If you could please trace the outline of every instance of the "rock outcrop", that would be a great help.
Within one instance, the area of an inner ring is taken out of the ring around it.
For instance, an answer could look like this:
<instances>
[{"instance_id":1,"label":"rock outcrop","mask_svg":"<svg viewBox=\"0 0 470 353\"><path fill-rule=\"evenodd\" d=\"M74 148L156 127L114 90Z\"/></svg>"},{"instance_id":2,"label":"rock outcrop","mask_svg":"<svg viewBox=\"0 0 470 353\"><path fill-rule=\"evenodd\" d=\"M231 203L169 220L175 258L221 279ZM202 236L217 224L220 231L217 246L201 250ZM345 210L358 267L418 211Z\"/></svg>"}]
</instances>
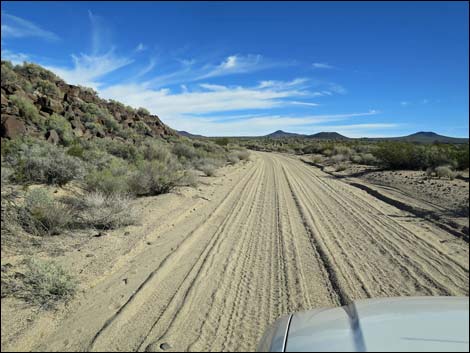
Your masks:
<instances>
[{"instance_id":1,"label":"rock outcrop","mask_svg":"<svg viewBox=\"0 0 470 353\"><path fill-rule=\"evenodd\" d=\"M158 116L149 114L144 108L135 109L118 102L101 99L93 89L68 84L51 72L35 64L26 64L14 66L10 63L2 61L1 110L2 117L1 124L1 138L11 139L23 135L30 135L39 136L52 143L61 143L61 132L50 126L51 119L62 120L62 129L68 129L77 138L123 138L131 142L140 136L149 136L157 138L167 138L171 136L178 136L176 132L164 124Z\"/></svg>"}]
</instances>

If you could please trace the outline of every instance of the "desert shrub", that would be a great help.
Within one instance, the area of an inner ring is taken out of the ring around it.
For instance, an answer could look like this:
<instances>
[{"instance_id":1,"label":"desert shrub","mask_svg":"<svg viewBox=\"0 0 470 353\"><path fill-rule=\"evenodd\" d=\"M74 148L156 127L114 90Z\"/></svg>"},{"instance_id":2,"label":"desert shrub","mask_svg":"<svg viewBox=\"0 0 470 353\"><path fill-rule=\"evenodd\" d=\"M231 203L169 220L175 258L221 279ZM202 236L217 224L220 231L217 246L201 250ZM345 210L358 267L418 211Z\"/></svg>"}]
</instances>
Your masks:
<instances>
[{"instance_id":1,"label":"desert shrub","mask_svg":"<svg viewBox=\"0 0 470 353\"><path fill-rule=\"evenodd\" d=\"M66 201L76 210L77 218L80 225L86 227L92 227L98 229L114 229L123 226L132 224L136 221L134 212L131 206L131 198L127 195L117 193L107 194L100 192L89 192L91 193L80 194Z\"/></svg>"},{"instance_id":2,"label":"desert shrub","mask_svg":"<svg viewBox=\"0 0 470 353\"><path fill-rule=\"evenodd\" d=\"M335 164L335 170L336 172L340 172L346 170L347 168L347 164L343 163L337 163L339 164Z\"/></svg>"},{"instance_id":3,"label":"desert shrub","mask_svg":"<svg viewBox=\"0 0 470 353\"><path fill-rule=\"evenodd\" d=\"M235 150L230 153L233 154L237 156L239 160L249 160L250 156L250 152L247 150Z\"/></svg>"},{"instance_id":4,"label":"desert shrub","mask_svg":"<svg viewBox=\"0 0 470 353\"><path fill-rule=\"evenodd\" d=\"M190 160L194 159L198 157L198 154L194 147L186 144L184 143L178 143L174 145L172 150L175 155L180 159L185 159Z\"/></svg>"},{"instance_id":5,"label":"desert shrub","mask_svg":"<svg viewBox=\"0 0 470 353\"><path fill-rule=\"evenodd\" d=\"M216 170L217 168L215 164L209 161L203 161L205 162L200 162L197 167L198 169L199 170L203 172L206 176L213 176L216 174Z\"/></svg>"},{"instance_id":6,"label":"desert shrub","mask_svg":"<svg viewBox=\"0 0 470 353\"><path fill-rule=\"evenodd\" d=\"M348 157L352 154L352 149L346 146L341 146L341 145L339 146L335 146L333 149L333 154L336 155L342 155Z\"/></svg>"},{"instance_id":7,"label":"desert shrub","mask_svg":"<svg viewBox=\"0 0 470 353\"><path fill-rule=\"evenodd\" d=\"M392 169L410 169L415 170L424 168L428 166L424 149L423 147L414 145L410 143L394 142L381 143L374 153L375 157L378 158L380 164L385 167Z\"/></svg>"},{"instance_id":8,"label":"desert shrub","mask_svg":"<svg viewBox=\"0 0 470 353\"><path fill-rule=\"evenodd\" d=\"M454 179L456 174L452 170L450 167L446 166L440 166L436 168L435 167L435 172L438 178L447 178L452 180Z\"/></svg>"},{"instance_id":9,"label":"desert shrub","mask_svg":"<svg viewBox=\"0 0 470 353\"><path fill-rule=\"evenodd\" d=\"M322 162L322 157L319 155L315 155L311 156L311 161L316 164L318 164Z\"/></svg>"},{"instance_id":10,"label":"desert shrub","mask_svg":"<svg viewBox=\"0 0 470 353\"><path fill-rule=\"evenodd\" d=\"M21 282L17 284L17 288L15 292L15 296L19 297L29 303L39 306L44 309L52 309L61 302L66 302L72 298L76 292L78 284L76 280L69 273L56 263L52 261L40 261L34 259L27 261L27 267Z\"/></svg>"},{"instance_id":11,"label":"desert shrub","mask_svg":"<svg viewBox=\"0 0 470 353\"><path fill-rule=\"evenodd\" d=\"M143 157L147 160L158 160L162 162L166 162L170 160L171 156L171 153L168 147L168 145L160 141L151 139L146 139L140 147L141 153L142 151Z\"/></svg>"},{"instance_id":12,"label":"desert shrub","mask_svg":"<svg viewBox=\"0 0 470 353\"><path fill-rule=\"evenodd\" d=\"M361 156L362 155L354 154L350 156L350 159L353 163L360 164L364 161L363 160Z\"/></svg>"},{"instance_id":13,"label":"desert shrub","mask_svg":"<svg viewBox=\"0 0 470 353\"><path fill-rule=\"evenodd\" d=\"M158 160L150 161L144 161L138 162L136 170L132 174L129 181L129 184L131 192L138 196L149 195L156 195L170 192L172 189L181 184L185 174L180 164L173 160L164 163Z\"/></svg>"},{"instance_id":14,"label":"desert shrub","mask_svg":"<svg viewBox=\"0 0 470 353\"><path fill-rule=\"evenodd\" d=\"M14 70L24 76L28 77L31 80L35 80L40 79L50 81L56 81L60 79L52 72L36 64L32 63L25 62L21 65L16 65Z\"/></svg>"},{"instance_id":15,"label":"desert shrub","mask_svg":"<svg viewBox=\"0 0 470 353\"><path fill-rule=\"evenodd\" d=\"M57 98L61 96L61 93L59 89L53 82L46 80L41 79L36 82L36 89L41 93L47 96Z\"/></svg>"},{"instance_id":16,"label":"desert shrub","mask_svg":"<svg viewBox=\"0 0 470 353\"><path fill-rule=\"evenodd\" d=\"M215 139L215 143L220 146L227 146L229 143L230 142L228 138L224 137L223 138L219 138Z\"/></svg>"},{"instance_id":17,"label":"desert shrub","mask_svg":"<svg viewBox=\"0 0 470 353\"><path fill-rule=\"evenodd\" d=\"M71 124L69 122L65 117L54 113L46 121L46 125L48 129L52 129L56 131L60 137L61 141L64 145L68 145L72 143L74 139L74 136Z\"/></svg>"},{"instance_id":18,"label":"desert shrub","mask_svg":"<svg viewBox=\"0 0 470 353\"><path fill-rule=\"evenodd\" d=\"M7 185L10 181L10 180L14 173L13 169L7 166L2 163L1 170L1 184L2 188Z\"/></svg>"},{"instance_id":19,"label":"desert shrub","mask_svg":"<svg viewBox=\"0 0 470 353\"><path fill-rule=\"evenodd\" d=\"M13 105L17 106L20 112L20 115L26 119L27 120L34 123L40 123L40 118L38 110L34 104L28 99L24 97L16 95L12 95L11 97L10 95L10 101Z\"/></svg>"},{"instance_id":20,"label":"desert shrub","mask_svg":"<svg viewBox=\"0 0 470 353\"><path fill-rule=\"evenodd\" d=\"M137 147L130 143L125 141L114 140L106 138L107 139L101 139L93 141L94 147L100 150L104 150L111 155L130 161L134 162L139 159L143 158L140 152Z\"/></svg>"},{"instance_id":21,"label":"desert shrub","mask_svg":"<svg viewBox=\"0 0 470 353\"><path fill-rule=\"evenodd\" d=\"M73 220L74 216L70 208L53 198L47 190L41 188L37 188L28 192L25 197L24 203L19 210L19 214L20 222L24 229L30 233L37 235L56 235L68 229Z\"/></svg>"},{"instance_id":22,"label":"desert shrub","mask_svg":"<svg viewBox=\"0 0 470 353\"><path fill-rule=\"evenodd\" d=\"M240 161L237 155L232 153L230 153L227 157L227 162L230 164L235 164L239 162Z\"/></svg>"},{"instance_id":23,"label":"desert shrub","mask_svg":"<svg viewBox=\"0 0 470 353\"><path fill-rule=\"evenodd\" d=\"M147 108L139 107L137 110L137 114L142 115L150 115L150 114L149 110L145 109Z\"/></svg>"},{"instance_id":24,"label":"desert shrub","mask_svg":"<svg viewBox=\"0 0 470 353\"><path fill-rule=\"evenodd\" d=\"M15 171L14 180L21 183L29 183L33 182L51 184L57 185L61 186L73 180L78 180L82 178L84 174L84 166L82 161L75 157L66 154L63 148L46 143L38 141L32 144L22 144L15 153L8 156L10 163Z\"/></svg>"},{"instance_id":25,"label":"desert shrub","mask_svg":"<svg viewBox=\"0 0 470 353\"><path fill-rule=\"evenodd\" d=\"M425 173L428 178L432 178L432 177L436 176L436 173L434 168L430 167L427 168Z\"/></svg>"},{"instance_id":26,"label":"desert shrub","mask_svg":"<svg viewBox=\"0 0 470 353\"><path fill-rule=\"evenodd\" d=\"M467 143L466 145L462 145L459 149L454 152L454 159L456 163L459 170L464 170L469 168L470 159L469 152L469 146Z\"/></svg>"},{"instance_id":27,"label":"desert shrub","mask_svg":"<svg viewBox=\"0 0 470 353\"><path fill-rule=\"evenodd\" d=\"M68 155L82 159L84 158L84 151L85 151L83 147L80 143L76 142L69 147L66 152Z\"/></svg>"},{"instance_id":28,"label":"desert shrub","mask_svg":"<svg viewBox=\"0 0 470 353\"><path fill-rule=\"evenodd\" d=\"M335 154L337 155L333 155L332 159L335 164L340 163L344 161L348 160L348 156L341 154Z\"/></svg>"},{"instance_id":29,"label":"desert shrub","mask_svg":"<svg viewBox=\"0 0 470 353\"><path fill-rule=\"evenodd\" d=\"M18 77L16 73L14 72L12 64L9 62L2 61L1 66L1 85L3 86L10 85L14 84L18 82Z\"/></svg>"},{"instance_id":30,"label":"desert shrub","mask_svg":"<svg viewBox=\"0 0 470 353\"><path fill-rule=\"evenodd\" d=\"M368 165L373 165L376 163L376 159L373 154L369 153L361 153L360 156L362 160L362 163Z\"/></svg>"},{"instance_id":31,"label":"desert shrub","mask_svg":"<svg viewBox=\"0 0 470 353\"><path fill-rule=\"evenodd\" d=\"M97 105L94 103L87 103L85 102L81 104L80 109L82 110L84 114L82 118L81 119L85 122L91 122L91 123L95 122L100 119L105 120L108 116L109 114L106 108L102 108Z\"/></svg>"},{"instance_id":32,"label":"desert shrub","mask_svg":"<svg viewBox=\"0 0 470 353\"><path fill-rule=\"evenodd\" d=\"M103 193L107 195L120 194L126 194L129 190L128 182L130 166L122 160L116 159L111 159L108 166L100 170L96 169L87 174L84 179L85 183L85 188L89 191L94 191Z\"/></svg>"},{"instance_id":33,"label":"desert shrub","mask_svg":"<svg viewBox=\"0 0 470 353\"><path fill-rule=\"evenodd\" d=\"M333 155L333 151L330 149L326 149L321 153L327 157L331 157Z\"/></svg>"},{"instance_id":34,"label":"desert shrub","mask_svg":"<svg viewBox=\"0 0 470 353\"><path fill-rule=\"evenodd\" d=\"M137 121L133 127L139 134L145 134L150 132L151 130L149 126L142 121Z\"/></svg>"},{"instance_id":35,"label":"desert shrub","mask_svg":"<svg viewBox=\"0 0 470 353\"><path fill-rule=\"evenodd\" d=\"M105 127L112 131L117 131L121 129L121 126L117 121L111 114L107 113L102 117Z\"/></svg>"},{"instance_id":36,"label":"desert shrub","mask_svg":"<svg viewBox=\"0 0 470 353\"><path fill-rule=\"evenodd\" d=\"M83 125L95 135L99 134L103 135L105 134L103 126L101 124L93 122L87 122Z\"/></svg>"}]
</instances>

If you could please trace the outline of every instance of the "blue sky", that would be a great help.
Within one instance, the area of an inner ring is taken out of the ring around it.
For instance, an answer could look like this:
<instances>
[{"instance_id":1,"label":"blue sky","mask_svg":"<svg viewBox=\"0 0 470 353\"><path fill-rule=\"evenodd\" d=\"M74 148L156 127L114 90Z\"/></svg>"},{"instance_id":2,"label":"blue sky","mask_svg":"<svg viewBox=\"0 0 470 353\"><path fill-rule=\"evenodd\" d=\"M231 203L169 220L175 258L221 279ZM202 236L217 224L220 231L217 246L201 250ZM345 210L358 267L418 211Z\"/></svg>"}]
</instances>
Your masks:
<instances>
[{"instance_id":1,"label":"blue sky","mask_svg":"<svg viewBox=\"0 0 470 353\"><path fill-rule=\"evenodd\" d=\"M38 63L54 71L68 82L94 87L103 98L113 98L136 107L144 106L173 128L210 136L225 135L263 135L279 129L308 134L323 131L337 131L351 137L403 135L423 130L464 137L469 135L468 71L469 61L468 2L214 2L20 2L2 1L2 59L20 63L25 60Z\"/></svg>"}]
</instances>

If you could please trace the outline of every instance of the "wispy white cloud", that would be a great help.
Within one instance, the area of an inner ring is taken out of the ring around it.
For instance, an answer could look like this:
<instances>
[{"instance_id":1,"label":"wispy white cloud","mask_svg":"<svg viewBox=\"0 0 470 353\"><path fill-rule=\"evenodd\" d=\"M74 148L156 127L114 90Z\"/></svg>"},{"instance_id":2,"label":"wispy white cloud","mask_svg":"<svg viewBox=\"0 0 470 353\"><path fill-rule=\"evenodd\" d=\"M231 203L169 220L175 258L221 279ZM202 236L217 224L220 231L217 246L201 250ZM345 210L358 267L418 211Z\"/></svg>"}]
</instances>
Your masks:
<instances>
[{"instance_id":1,"label":"wispy white cloud","mask_svg":"<svg viewBox=\"0 0 470 353\"><path fill-rule=\"evenodd\" d=\"M136 52L141 52L147 50L147 48L143 43L139 43L135 49Z\"/></svg>"},{"instance_id":2,"label":"wispy white cloud","mask_svg":"<svg viewBox=\"0 0 470 353\"><path fill-rule=\"evenodd\" d=\"M333 69L334 67L334 66L327 64L329 63L314 62L313 64L312 62L312 66L317 69Z\"/></svg>"},{"instance_id":3,"label":"wispy white cloud","mask_svg":"<svg viewBox=\"0 0 470 353\"><path fill-rule=\"evenodd\" d=\"M406 107L410 104L408 101L401 101L400 104L401 106Z\"/></svg>"},{"instance_id":4,"label":"wispy white cloud","mask_svg":"<svg viewBox=\"0 0 470 353\"><path fill-rule=\"evenodd\" d=\"M70 83L91 87L97 90L103 85L102 78L106 75L132 63L133 59L117 55L111 41L111 30L107 27L103 18L88 10L88 16L91 28L91 54L82 53L78 55L71 55L72 61L72 67L64 67L53 65L44 65L49 69Z\"/></svg>"},{"instance_id":5,"label":"wispy white cloud","mask_svg":"<svg viewBox=\"0 0 470 353\"><path fill-rule=\"evenodd\" d=\"M156 61L154 58L150 58L148 65L141 69L137 75L137 77L140 77L145 75L153 70L156 65Z\"/></svg>"},{"instance_id":6,"label":"wispy white cloud","mask_svg":"<svg viewBox=\"0 0 470 353\"><path fill-rule=\"evenodd\" d=\"M111 50L110 52L100 55L90 55L84 54L76 55L72 55L73 64L73 68L68 68L53 66L47 66L45 67L54 72L66 81L73 84L79 84L97 89L103 84L98 80L107 74L108 74L131 63L134 60L115 56Z\"/></svg>"},{"instance_id":7,"label":"wispy white cloud","mask_svg":"<svg viewBox=\"0 0 470 353\"><path fill-rule=\"evenodd\" d=\"M3 49L1 50L1 54L2 60L3 60L11 61L14 65L21 64L26 61L30 61L31 60L29 56L29 55L22 53L15 53L7 49Z\"/></svg>"},{"instance_id":8,"label":"wispy white cloud","mask_svg":"<svg viewBox=\"0 0 470 353\"><path fill-rule=\"evenodd\" d=\"M262 61L263 59L261 55L248 55L244 56L236 55L231 55L224 59L220 64L213 68L210 68L209 71L201 76L200 79L215 77L238 73L246 73L261 69L262 67Z\"/></svg>"},{"instance_id":9,"label":"wispy white cloud","mask_svg":"<svg viewBox=\"0 0 470 353\"><path fill-rule=\"evenodd\" d=\"M35 37L49 41L56 41L60 39L58 35L50 31L46 30L42 28L30 21L17 16L11 15L2 11L1 20L1 33L2 39L15 38Z\"/></svg>"}]
</instances>

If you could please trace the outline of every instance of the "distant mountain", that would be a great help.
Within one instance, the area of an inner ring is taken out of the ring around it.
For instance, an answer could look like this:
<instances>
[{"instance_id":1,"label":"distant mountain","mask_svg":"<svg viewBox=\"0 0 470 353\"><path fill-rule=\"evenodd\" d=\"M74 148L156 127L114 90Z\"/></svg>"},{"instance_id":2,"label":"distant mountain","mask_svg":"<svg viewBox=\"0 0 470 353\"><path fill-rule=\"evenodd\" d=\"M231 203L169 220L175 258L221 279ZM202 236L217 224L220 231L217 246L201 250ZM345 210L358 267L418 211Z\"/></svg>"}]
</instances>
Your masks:
<instances>
[{"instance_id":1,"label":"distant mountain","mask_svg":"<svg viewBox=\"0 0 470 353\"><path fill-rule=\"evenodd\" d=\"M178 134L185 137L192 138L200 138L205 136L190 133L186 131L177 131Z\"/></svg>"},{"instance_id":2,"label":"distant mountain","mask_svg":"<svg viewBox=\"0 0 470 353\"><path fill-rule=\"evenodd\" d=\"M291 137L302 138L323 139L336 140L344 140L349 138L336 132L320 132L315 134L309 135L301 134L286 132L282 130L278 130L270 134L264 136L270 138L287 138Z\"/></svg>"},{"instance_id":3,"label":"distant mountain","mask_svg":"<svg viewBox=\"0 0 470 353\"><path fill-rule=\"evenodd\" d=\"M440 135L434 132L426 132L422 131L410 135L398 137L380 138L371 138L367 140L377 140L398 141L418 143L432 143L436 142L441 143L468 143L470 139L466 138L459 138L451 137Z\"/></svg>"},{"instance_id":4,"label":"distant mountain","mask_svg":"<svg viewBox=\"0 0 470 353\"><path fill-rule=\"evenodd\" d=\"M318 139L339 140L344 140L349 139L349 138L336 132L318 132L320 133L313 134L308 136L309 138Z\"/></svg>"},{"instance_id":5,"label":"distant mountain","mask_svg":"<svg viewBox=\"0 0 470 353\"><path fill-rule=\"evenodd\" d=\"M467 138L457 138L440 135L436 133L432 132L418 132L407 136L395 138L399 140L411 142L431 143L435 142L448 143L468 143L469 139Z\"/></svg>"},{"instance_id":6,"label":"distant mountain","mask_svg":"<svg viewBox=\"0 0 470 353\"><path fill-rule=\"evenodd\" d=\"M306 136L304 135L293 133L286 132L281 130L278 130L274 132L265 136L265 137L274 138L278 138L295 137L302 137Z\"/></svg>"}]
</instances>

